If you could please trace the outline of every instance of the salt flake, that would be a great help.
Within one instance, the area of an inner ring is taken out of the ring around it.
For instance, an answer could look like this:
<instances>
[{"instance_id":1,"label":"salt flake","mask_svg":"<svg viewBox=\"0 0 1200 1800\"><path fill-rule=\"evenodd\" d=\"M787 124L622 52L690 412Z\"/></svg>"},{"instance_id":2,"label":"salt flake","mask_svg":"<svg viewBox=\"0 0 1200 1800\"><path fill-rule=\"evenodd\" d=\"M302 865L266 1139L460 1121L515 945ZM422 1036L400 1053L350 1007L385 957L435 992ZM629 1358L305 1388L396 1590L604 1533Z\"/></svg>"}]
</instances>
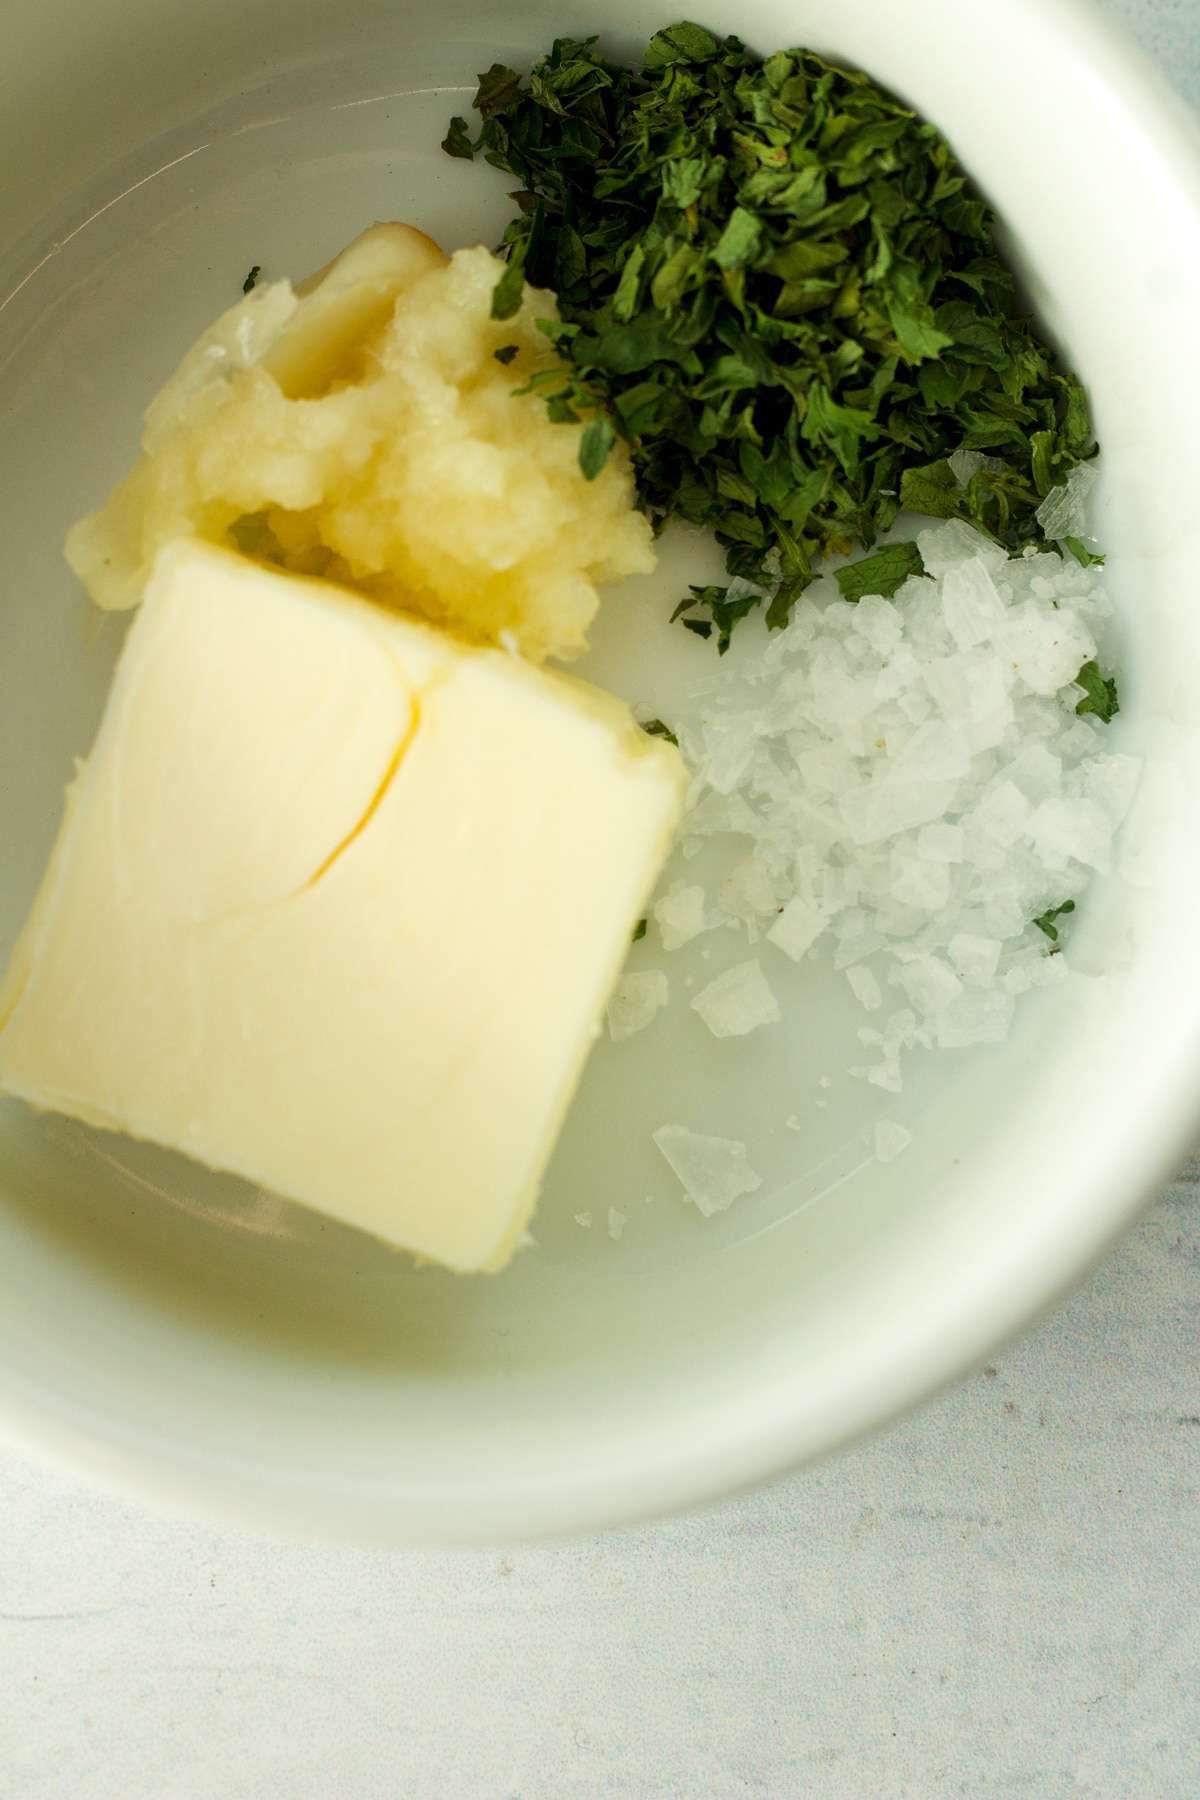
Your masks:
<instances>
[{"instance_id":1,"label":"salt flake","mask_svg":"<svg viewBox=\"0 0 1200 1800\"><path fill-rule=\"evenodd\" d=\"M619 979L607 1007L607 1017L610 1035L613 1041L621 1041L646 1028L659 1010L668 1004L669 992L667 976L662 970L629 971Z\"/></svg>"},{"instance_id":2,"label":"salt flake","mask_svg":"<svg viewBox=\"0 0 1200 1800\"><path fill-rule=\"evenodd\" d=\"M880 1120L876 1123L874 1135L876 1159L881 1163L888 1163L901 1153L912 1141L912 1134L897 1122L886 1120Z\"/></svg>"},{"instance_id":3,"label":"salt flake","mask_svg":"<svg viewBox=\"0 0 1200 1800\"><path fill-rule=\"evenodd\" d=\"M761 1178L749 1165L746 1146L743 1142L695 1133L680 1125L667 1124L652 1133L652 1139L682 1184L688 1196L706 1217L727 1209L742 1194L754 1191L762 1185Z\"/></svg>"},{"instance_id":4,"label":"salt flake","mask_svg":"<svg viewBox=\"0 0 1200 1800\"><path fill-rule=\"evenodd\" d=\"M742 1036L765 1024L776 1022L782 1017L778 1003L756 959L736 965L717 977L694 997L691 1004L716 1037Z\"/></svg>"}]
</instances>

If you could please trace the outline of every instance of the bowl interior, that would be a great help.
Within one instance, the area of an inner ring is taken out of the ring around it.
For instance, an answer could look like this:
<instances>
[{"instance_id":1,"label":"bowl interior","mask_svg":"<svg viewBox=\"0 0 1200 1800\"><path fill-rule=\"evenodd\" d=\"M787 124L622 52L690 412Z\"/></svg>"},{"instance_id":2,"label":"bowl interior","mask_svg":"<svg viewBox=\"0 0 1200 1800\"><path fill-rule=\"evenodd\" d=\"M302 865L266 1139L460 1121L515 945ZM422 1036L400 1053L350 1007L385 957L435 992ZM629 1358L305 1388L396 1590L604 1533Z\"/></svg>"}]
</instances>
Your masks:
<instances>
[{"instance_id":1,"label":"bowl interior","mask_svg":"<svg viewBox=\"0 0 1200 1800\"><path fill-rule=\"evenodd\" d=\"M869 68L937 120L1000 207L1032 296L1090 386L1105 456L1097 517L1119 615L1112 642L1124 703L1111 743L1148 759L1116 872L1093 883L1071 939L1068 981L1024 1000L1008 1045L912 1057L900 1096L847 1076L863 1014L829 963L771 964L785 1023L718 1045L686 1004L688 987L745 955L744 940L701 941L665 961L652 933L630 953L634 966L667 966L676 998L666 1016L630 1043L598 1045L552 1165L530 1248L498 1277L456 1278L177 1155L0 1101L0 1418L20 1439L152 1492L292 1528L418 1540L494 1537L608 1522L717 1490L845 1438L959 1369L1084 1264L1135 1205L1189 1128L1200 1040L1200 958L1188 914L1200 853L1193 817L1200 687L1186 500L1200 474L1187 405L1200 399L1200 363L1184 327L1200 259L1196 179L1186 125L1089 15L1067 5L1010 5L988 31L940 0L906 8L903 31L876 1L741 7L734 25L759 49L801 42ZM450 114L468 112L476 73L496 59L525 67L556 32L604 30L605 45L628 55L665 18L639 6L491 8L345 7L344 33L238 84L176 78L153 138L122 155L110 84L145 79L146 27L135 8L109 5L110 86L93 100L95 177L55 196L63 172L34 157L19 203L36 224L13 237L0 270L0 832L0 954L6 955L32 898L60 817L62 787L97 726L123 627L91 610L60 556L64 531L134 460L142 408L204 325L236 299L248 268L301 277L375 218L405 218L451 247L498 238L510 210L500 172L450 160L438 148ZM715 551L696 532L669 538L659 572L609 596L581 672L671 717L714 653L665 621L685 582L710 579ZM649 1140L666 1121L747 1141L764 1186L717 1219L701 1219ZM914 1142L893 1164L874 1159L878 1119L903 1123ZM1018 102L1046 123L1035 144L1012 124ZM57 64L29 53L29 81L54 84ZM1143 257L1113 262L1135 224Z\"/></svg>"}]
</instances>

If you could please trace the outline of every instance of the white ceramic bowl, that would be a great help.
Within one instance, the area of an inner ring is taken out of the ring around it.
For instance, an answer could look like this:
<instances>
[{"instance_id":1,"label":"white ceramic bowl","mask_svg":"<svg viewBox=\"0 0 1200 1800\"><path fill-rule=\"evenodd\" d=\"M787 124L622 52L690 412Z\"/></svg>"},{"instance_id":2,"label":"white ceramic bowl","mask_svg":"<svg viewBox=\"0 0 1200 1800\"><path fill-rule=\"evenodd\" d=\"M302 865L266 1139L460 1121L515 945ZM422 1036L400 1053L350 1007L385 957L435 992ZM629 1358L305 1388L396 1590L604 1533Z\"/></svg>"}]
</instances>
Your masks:
<instances>
[{"instance_id":1,"label":"white ceramic bowl","mask_svg":"<svg viewBox=\"0 0 1200 1800\"><path fill-rule=\"evenodd\" d=\"M484 1541L596 1527L705 1499L846 1442L952 1378L1038 1309L1104 1248L1181 1153L1200 1111L1200 829L1200 647L1195 512L1200 486L1200 155L1184 109L1093 13L1072 1L742 0L705 18L764 49L801 43L864 67L912 100L945 130L1002 212L1035 302L1091 388L1105 459L1100 526L1122 615L1120 745L1149 758L1117 874L1096 882L1073 932L1070 981L1028 1001L1009 1045L930 1063L891 1110L914 1130L911 1149L885 1169L869 1155L878 1092L844 1081L805 1137L772 1132L854 1023L817 977L796 1025L724 1065L687 1034L598 1053L554 1165L533 1251L498 1278L454 1279L175 1157L0 1105L0 1426L14 1443L151 1497L281 1529L403 1543ZM375 216L409 217L451 245L499 236L506 179L439 153L446 118L467 111L475 72L496 59L526 64L558 32L602 30L612 51L631 54L670 14L613 0L449 0L437 10L395 0L195 0L186 8L107 0L76 9L11 0L1 106L0 627L0 952L12 944L57 825L62 786L97 721L119 633L97 627L58 554L65 528L132 459L141 406L251 265L303 275ZM669 1118L764 1141L769 1181L720 1220L684 1207L647 1137ZM590 667L617 686L664 694L698 644L664 628L641 592L610 603ZM633 1215L619 1243L573 1224L575 1210L613 1203Z\"/></svg>"}]
</instances>

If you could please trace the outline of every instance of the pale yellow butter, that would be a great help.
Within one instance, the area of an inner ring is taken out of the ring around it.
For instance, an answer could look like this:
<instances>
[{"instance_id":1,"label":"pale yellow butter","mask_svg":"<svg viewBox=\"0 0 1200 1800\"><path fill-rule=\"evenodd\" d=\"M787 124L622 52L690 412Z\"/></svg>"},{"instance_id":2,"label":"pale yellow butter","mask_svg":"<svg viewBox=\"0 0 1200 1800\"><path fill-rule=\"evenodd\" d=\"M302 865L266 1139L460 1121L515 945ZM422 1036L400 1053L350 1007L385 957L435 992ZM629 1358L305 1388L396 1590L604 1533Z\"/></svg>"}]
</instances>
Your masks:
<instances>
[{"instance_id":1,"label":"pale yellow butter","mask_svg":"<svg viewBox=\"0 0 1200 1800\"><path fill-rule=\"evenodd\" d=\"M501 1266L534 1208L540 1179L642 906L666 852L682 799L683 767L675 749L640 732L621 702L569 677L548 675L501 651L471 647L323 583L301 580L191 540L163 552L126 646L92 756L78 775L50 866L0 992L0 1085L33 1103L180 1149L460 1271Z\"/></svg>"}]
</instances>

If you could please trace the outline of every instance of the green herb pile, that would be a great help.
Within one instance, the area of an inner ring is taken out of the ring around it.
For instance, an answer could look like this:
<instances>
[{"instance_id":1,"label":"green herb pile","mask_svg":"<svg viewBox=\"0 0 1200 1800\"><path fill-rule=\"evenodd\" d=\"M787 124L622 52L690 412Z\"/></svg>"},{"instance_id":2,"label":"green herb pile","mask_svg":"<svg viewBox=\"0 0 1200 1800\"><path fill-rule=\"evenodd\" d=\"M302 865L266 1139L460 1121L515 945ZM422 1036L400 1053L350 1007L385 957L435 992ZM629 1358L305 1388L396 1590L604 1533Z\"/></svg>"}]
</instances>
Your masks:
<instances>
[{"instance_id":1,"label":"green herb pile","mask_svg":"<svg viewBox=\"0 0 1200 1800\"><path fill-rule=\"evenodd\" d=\"M902 510L967 520L1013 552L1042 537L1034 514L1044 496L1094 449L1083 390L1014 309L1013 281L993 247L992 217L940 134L860 73L840 69L801 49L757 59L740 42L683 22L653 37L638 71L609 62L587 42L560 39L527 79L498 64L482 77L474 104L484 123L474 143L462 118L453 119L443 148L458 157L478 155L517 178L519 214L505 232L510 264L496 291L495 317L516 312L522 279L556 290L563 323L546 325L564 361L542 379L552 418L586 418L581 463L594 476L618 434L630 444L642 504L659 528L677 517L714 528L732 576L774 592L767 619L781 625L820 557L872 544ZM705 636L715 623L721 644L758 598L739 586L695 588L679 610ZM891 591L920 564L913 546L888 546L871 591ZM984 453L963 486L947 458L962 449Z\"/></svg>"}]
</instances>

